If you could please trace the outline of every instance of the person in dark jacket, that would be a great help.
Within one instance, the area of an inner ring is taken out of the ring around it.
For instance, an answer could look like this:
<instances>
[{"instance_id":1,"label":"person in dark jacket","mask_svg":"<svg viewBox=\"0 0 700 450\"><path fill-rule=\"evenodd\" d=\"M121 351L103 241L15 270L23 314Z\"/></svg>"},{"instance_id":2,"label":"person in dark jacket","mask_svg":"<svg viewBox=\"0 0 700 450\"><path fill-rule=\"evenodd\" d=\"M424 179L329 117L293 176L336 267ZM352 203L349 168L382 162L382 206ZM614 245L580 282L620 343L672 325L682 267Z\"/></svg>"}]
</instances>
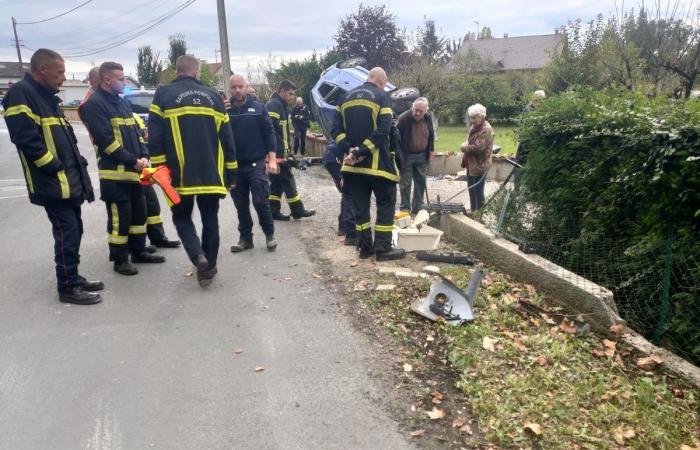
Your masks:
<instances>
[{"instance_id":1,"label":"person in dark jacket","mask_svg":"<svg viewBox=\"0 0 700 450\"><path fill-rule=\"evenodd\" d=\"M101 281L89 281L79 275L79 252L83 229L81 206L84 201L94 202L94 193L87 170L87 161L79 152L75 135L59 106L60 100L56 95L65 80L65 66L63 58L53 50L39 49L31 56L30 71L23 79L12 86L3 98L4 115L11 141L16 145L23 170L30 202L43 207L52 225L54 241L54 255L58 294L61 302L85 305L101 302L101 296L94 292L104 289Z\"/></svg>"},{"instance_id":2,"label":"person in dark jacket","mask_svg":"<svg viewBox=\"0 0 700 450\"><path fill-rule=\"evenodd\" d=\"M291 113L294 132L294 155L301 153L302 157L305 153L305 147L307 130L310 126L311 113L306 105L304 105L302 97L297 97Z\"/></svg>"},{"instance_id":3,"label":"person in dark jacket","mask_svg":"<svg viewBox=\"0 0 700 450\"><path fill-rule=\"evenodd\" d=\"M344 159L342 168L344 183L348 184L352 197L356 222L357 244L360 251L360 258L369 258L374 253L378 261L399 259L405 256L405 250L391 247L396 197L396 183L400 180L395 156L390 149L390 136L393 115L390 99L384 90L387 80L386 72L378 66L369 71L367 82L345 94L341 99L337 107L337 115L331 134L336 143L347 155ZM373 192L375 197L377 209L373 243L370 215L371 197Z\"/></svg>"},{"instance_id":4,"label":"person in dark jacket","mask_svg":"<svg viewBox=\"0 0 700 450\"><path fill-rule=\"evenodd\" d=\"M96 90L80 108L80 114L90 133L98 153L98 172L100 180L101 198L106 203L107 215L107 239L109 247L109 260L114 262L114 271L123 275L135 275L139 271L130 263L163 263L166 259L161 255L152 254L146 251L146 224L147 216L144 192L139 179L141 170L149 165L147 148L128 102L119 96L125 86L123 67L116 62L105 62L99 68L100 84Z\"/></svg>"},{"instance_id":5,"label":"person in dark jacket","mask_svg":"<svg viewBox=\"0 0 700 450\"><path fill-rule=\"evenodd\" d=\"M406 111L399 116L397 126L400 133L400 146L402 163L401 167L400 190L401 201L400 210L415 214L423 208L424 196L426 189L426 178L429 161L433 158L434 146L434 130L427 98L421 97L413 102L411 109ZM413 200L411 203L411 189L414 184L413 195Z\"/></svg>"},{"instance_id":6,"label":"person in dark jacket","mask_svg":"<svg viewBox=\"0 0 700 450\"><path fill-rule=\"evenodd\" d=\"M250 212L250 196L265 236L267 249L271 251L278 247L274 234L274 223L268 200L270 193L269 179L267 173L276 174L278 170L276 159L275 138L271 120L264 105L247 92L248 86L245 79L240 75L231 75L229 82L231 96L230 101L231 107L228 112L236 145L238 167L237 182L231 193L237 211L240 237L238 243L230 248L232 252L239 252L254 248L252 231L253 222Z\"/></svg>"},{"instance_id":7,"label":"person in dark jacket","mask_svg":"<svg viewBox=\"0 0 700 450\"><path fill-rule=\"evenodd\" d=\"M286 159L290 154L290 147L289 114L288 105L295 97L296 86L289 80L283 80L266 105L275 132L276 150L276 157L279 168L279 174L270 174L271 183L269 200L274 220L288 221L291 217L281 213L281 196L285 194L292 216L296 219L313 216L316 211L312 209L306 210L296 187L296 183L289 164Z\"/></svg>"},{"instance_id":8,"label":"person in dark jacket","mask_svg":"<svg viewBox=\"0 0 700 450\"><path fill-rule=\"evenodd\" d=\"M197 269L197 279L201 287L210 285L216 273L219 244L219 230L218 217L219 203L235 184L237 167L235 142L226 112L223 99L218 92L200 83L200 61L189 55L182 55L176 61L176 79L168 85L159 87L155 92L153 101L149 109L149 146L152 164L168 166L172 177L172 185L181 197L181 202L171 207L173 221L188 256ZM192 218L192 212L196 201L202 221L202 237L200 242Z\"/></svg>"},{"instance_id":9,"label":"person in dark jacket","mask_svg":"<svg viewBox=\"0 0 700 450\"><path fill-rule=\"evenodd\" d=\"M333 179L337 190L341 195L341 203L340 212L338 218L338 236L344 236L344 245L352 246L356 246L356 237L355 220L351 192L344 182L341 170L343 160L345 155L340 147L331 141L327 146L323 159L323 164Z\"/></svg>"}]
</instances>

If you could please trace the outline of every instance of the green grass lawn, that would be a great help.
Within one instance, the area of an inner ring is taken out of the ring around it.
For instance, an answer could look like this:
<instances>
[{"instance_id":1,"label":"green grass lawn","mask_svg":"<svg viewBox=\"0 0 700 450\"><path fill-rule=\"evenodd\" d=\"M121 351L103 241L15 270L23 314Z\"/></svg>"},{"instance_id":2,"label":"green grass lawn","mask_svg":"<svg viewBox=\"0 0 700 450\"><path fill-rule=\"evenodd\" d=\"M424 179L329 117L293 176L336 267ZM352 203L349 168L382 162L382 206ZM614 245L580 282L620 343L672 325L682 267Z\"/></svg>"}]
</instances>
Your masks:
<instances>
[{"instance_id":1,"label":"green grass lawn","mask_svg":"<svg viewBox=\"0 0 700 450\"><path fill-rule=\"evenodd\" d=\"M460 152L460 146L466 139L466 126L440 126L438 130L438 138L435 144L435 148L436 152ZM498 145L502 148L500 154L515 154L517 143L515 132L517 127L508 125L501 126L493 126L495 134L494 143Z\"/></svg>"}]
</instances>

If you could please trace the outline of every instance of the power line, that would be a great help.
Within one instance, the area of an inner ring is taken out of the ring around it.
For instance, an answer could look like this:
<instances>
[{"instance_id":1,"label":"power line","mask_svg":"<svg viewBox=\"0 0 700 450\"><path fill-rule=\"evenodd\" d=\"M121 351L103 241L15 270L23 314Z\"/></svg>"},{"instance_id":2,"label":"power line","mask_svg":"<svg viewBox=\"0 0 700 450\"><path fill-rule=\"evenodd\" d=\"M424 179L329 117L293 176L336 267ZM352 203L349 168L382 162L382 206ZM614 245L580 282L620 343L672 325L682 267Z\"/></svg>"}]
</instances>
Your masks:
<instances>
[{"instance_id":1,"label":"power line","mask_svg":"<svg viewBox=\"0 0 700 450\"><path fill-rule=\"evenodd\" d=\"M41 23L49 21L63 16L72 12L89 3L93 1L94 0L86 0L86 1L69 10L55 16L40 20L36 21L26 22L16 22L17 25L28 25Z\"/></svg>"},{"instance_id":2,"label":"power line","mask_svg":"<svg viewBox=\"0 0 700 450\"><path fill-rule=\"evenodd\" d=\"M111 44L91 50L69 55L62 55L66 58L82 57L99 53L115 48L140 36L164 22L194 3L197 0L187 0L182 4L164 15L159 17L156 21L146 26L141 30L133 33L129 36L127 36Z\"/></svg>"}]
</instances>

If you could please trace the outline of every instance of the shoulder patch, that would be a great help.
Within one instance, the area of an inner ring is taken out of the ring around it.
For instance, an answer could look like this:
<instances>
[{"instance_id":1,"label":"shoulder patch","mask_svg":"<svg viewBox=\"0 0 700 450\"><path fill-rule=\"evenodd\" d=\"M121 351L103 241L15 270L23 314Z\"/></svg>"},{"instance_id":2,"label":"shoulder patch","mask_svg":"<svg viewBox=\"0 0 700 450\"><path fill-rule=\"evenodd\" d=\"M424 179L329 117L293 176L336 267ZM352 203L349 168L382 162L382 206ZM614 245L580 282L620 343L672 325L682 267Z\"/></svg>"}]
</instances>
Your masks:
<instances>
[{"instance_id":1,"label":"shoulder patch","mask_svg":"<svg viewBox=\"0 0 700 450\"><path fill-rule=\"evenodd\" d=\"M253 107L249 108L246 110L249 112L254 112L256 111L255 108L251 108Z\"/></svg>"}]
</instances>

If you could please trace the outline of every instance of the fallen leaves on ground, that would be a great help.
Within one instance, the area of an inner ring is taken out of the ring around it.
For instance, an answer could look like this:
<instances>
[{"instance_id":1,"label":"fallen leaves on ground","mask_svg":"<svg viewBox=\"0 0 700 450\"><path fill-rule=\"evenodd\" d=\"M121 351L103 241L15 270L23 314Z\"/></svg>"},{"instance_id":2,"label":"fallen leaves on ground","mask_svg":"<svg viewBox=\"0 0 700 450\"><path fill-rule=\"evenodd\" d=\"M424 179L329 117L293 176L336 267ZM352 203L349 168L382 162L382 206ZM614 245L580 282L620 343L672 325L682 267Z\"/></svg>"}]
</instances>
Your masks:
<instances>
[{"instance_id":1,"label":"fallen leaves on ground","mask_svg":"<svg viewBox=\"0 0 700 450\"><path fill-rule=\"evenodd\" d=\"M416 430L410 433L412 437L419 437L424 435L426 431L425 429L418 429L420 430Z\"/></svg>"},{"instance_id":2,"label":"fallen leaves on ground","mask_svg":"<svg viewBox=\"0 0 700 450\"><path fill-rule=\"evenodd\" d=\"M359 266L359 261L357 260L355 260L351 262L350 267L355 267Z\"/></svg>"},{"instance_id":3,"label":"fallen leaves on ground","mask_svg":"<svg viewBox=\"0 0 700 450\"><path fill-rule=\"evenodd\" d=\"M243 352L243 349L239 348L234 349L234 353L236 354L239 354Z\"/></svg>"},{"instance_id":4,"label":"fallen leaves on ground","mask_svg":"<svg viewBox=\"0 0 700 450\"><path fill-rule=\"evenodd\" d=\"M487 336L484 336L482 340L482 348L486 350L491 352L495 352L496 350L495 345L497 344L498 340Z\"/></svg>"},{"instance_id":5,"label":"fallen leaves on ground","mask_svg":"<svg viewBox=\"0 0 700 450\"><path fill-rule=\"evenodd\" d=\"M261 372L265 370L266 369L262 366L256 366L254 370L256 371L254 372Z\"/></svg>"},{"instance_id":6,"label":"fallen leaves on ground","mask_svg":"<svg viewBox=\"0 0 700 450\"><path fill-rule=\"evenodd\" d=\"M613 431L613 437L616 443L620 445L624 445L625 441L626 440L634 438L636 436L636 432L631 428L624 430L618 428Z\"/></svg>"},{"instance_id":7,"label":"fallen leaves on ground","mask_svg":"<svg viewBox=\"0 0 700 450\"><path fill-rule=\"evenodd\" d=\"M460 428L464 426L466 422L464 417L460 416L458 416L453 420L452 425L452 427L455 428Z\"/></svg>"},{"instance_id":8,"label":"fallen leaves on ground","mask_svg":"<svg viewBox=\"0 0 700 450\"><path fill-rule=\"evenodd\" d=\"M536 423L529 422L524 425L524 429L529 431L533 433L539 437L542 433L541 425L540 425Z\"/></svg>"},{"instance_id":9,"label":"fallen leaves on ground","mask_svg":"<svg viewBox=\"0 0 700 450\"><path fill-rule=\"evenodd\" d=\"M559 325L560 329L565 333L570 334L575 334L577 330L577 328L575 324L570 320L566 318L564 319L563 319Z\"/></svg>"},{"instance_id":10,"label":"fallen leaves on ground","mask_svg":"<svg viewBox=\"0 0 700 450\"><path fill-rule=\"evenodd\" d=\"M413 368L411 364L405 363L403 366L403 371L406 372L412 372L413 370Z\"/></svg>"},{"instance_id":11,"label":"fallen leaves on ground","mask_svg":"<svg viewBox=\"0 0 700 450\"><path fill-rule=\"evenodd\" d=\"M612 334L616 336L620 336L625 333L625 328L624 324L621 323L617 323L610 326L609 330Z\"/></svg>"},{"instance_id":12,"label":"fallen leaves on ground","mask_svg":"<svg viewBox=\"0 0 700 450\"><path fill-rule=\"evenodd\" d=\"M322 278L322 276L320 274L316 273L312 273L312 276L318 279Z\"/></svg>"},{"instance_id":13,"label":"fallen leaves on ground","mask_svg":"<svg viewBox=\"0 0 700 450\"><path fill-rule=\"evenodd\" d=\"M432 407L434 408L430 411L426 411L426 414L431 418L429 419L436 420L441 419L445 417L445 411L440 409L436 407Z\"/></svg>"},{"instance_id":14,"label":"fallen leaves on ground","mask_svg":"<svg viewBox=\"0 0 700 450\"><path fill-rule=\"evenodd\" d=\"M651 356L640 358L636 361L636 365L643 370L649 371L654 369L655 367L663 362L663 359L655 355L651 355Z\"/></svg>"},{"instance_id":15,"label":"fallen leaves on ground","mask_svg":"<svg viewBox=\"0 0 700 450\"><path fill-rule=\"evenodd\" d=\"M517 338L512 342L514 342L514 346L520 351L524 353L528 353L529 351L528 349L521 338Z\"/></svg>"}]
</instances>

